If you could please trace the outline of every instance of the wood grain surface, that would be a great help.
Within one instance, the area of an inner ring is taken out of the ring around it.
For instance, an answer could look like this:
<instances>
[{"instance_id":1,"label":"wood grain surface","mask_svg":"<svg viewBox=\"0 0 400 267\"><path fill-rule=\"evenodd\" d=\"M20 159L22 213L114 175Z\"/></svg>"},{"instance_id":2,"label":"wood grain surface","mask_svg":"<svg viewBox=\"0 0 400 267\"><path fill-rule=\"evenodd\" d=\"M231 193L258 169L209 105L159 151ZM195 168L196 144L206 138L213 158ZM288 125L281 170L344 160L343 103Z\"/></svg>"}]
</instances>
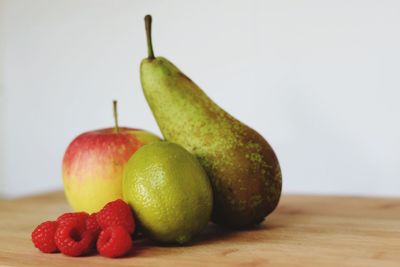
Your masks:
<instances>
[{"instance_id":1,"label":"wood grain surface","mask_svg":"<svg viewBox=\"0 0 400 267\"><path fill-rule=\"evenodd\" d=\"M210 224L202 236L190 245L182 247L159 246L145 239L135 240L133 251L128 256L118 259L109 259L96 255L74 258L58 254L42 254L31 243L30 234L36 225L45 220L54 219L60 214L69 210L62 193L57 192L14 200L0 200L0 266L137 266L275 266L400 266L400 198L372 198L350 197L284 195L277 210L257 228L236 232L231 232Z\"/></svg>"}]
</instances>

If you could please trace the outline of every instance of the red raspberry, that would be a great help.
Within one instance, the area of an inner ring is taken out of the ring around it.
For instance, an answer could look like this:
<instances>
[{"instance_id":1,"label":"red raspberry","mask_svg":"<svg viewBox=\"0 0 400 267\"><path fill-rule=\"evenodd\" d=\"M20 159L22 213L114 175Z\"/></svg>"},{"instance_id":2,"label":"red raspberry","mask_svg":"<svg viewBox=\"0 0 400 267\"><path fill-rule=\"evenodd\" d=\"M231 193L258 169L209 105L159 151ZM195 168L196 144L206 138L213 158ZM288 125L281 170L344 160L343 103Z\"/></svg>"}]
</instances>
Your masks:
<instances>
[{"instance_id":1,"label":"red raspberry","mask_svg":"<svg viewBox=\"0 0 400 267\"><path fill-rule=\"evenodd\" d=\"M97 220L99 224L101 229L104 230L110 226L120 225L124 227L129 233L133 233L135 228L135 224L132 212L130 206L120 199L110 202L103 207L97 215Z\"/></svg>"},{"instance_id":2,"label":"red raspberry","mask_svg":"<svg viewBox=\"0 0 400 267\"><path fill-rule=\"evenodd\" d=\"M92 213L91 215L87 217L86 222L86 229L91 231L93 232L97 235L100 231L100 227L97 221L97 219L96 217L97 213Z\"/></svg>"},{"instance_id":3,"label":"red raspberry","mask_svg":"<svg viewBox=\"0 0 400 267\"><path fill-rule=\"evenodd\" d=\"M89 214L85 212L71 212L69 213L65 213L61 215L57 218L57 222L60 222L66 219L72 218L76 218L80 220L81 221L85 221L89 216Z\"/></svg>"},{"instance_id":4,"label":"red raspberry","mask_svg":"<svg viewBox=\"0 0 400 267\"><path fill-rule=\"evenodd\" d=\"M88 253L93 246L95 239L94 232L86 230L86 226L82 222L81 220L75 217L76 218L68 218L64 219L60 222L55 234L54 241L60 251L64 254L70 256L79 256Z\"/></svg>"},{"instance_id":5,"label":"red raspberry","mask_svg":"<svg viewBox=\"0 0 400 267\"><path fill-rule=\"evenodd\" d=\"M101 232L97 241L97 249L100 254L104 256L112 258L119 257L127 253L132 247L132 240L130 235L127 231L125 227L121 226L111 226Z\"/></svg>"},{"instance_id":6,"label":"red raspberry","mask_svg":"<svg viewBox=\"0 0 400 267\"><path fill-rule=\"evenodd\" d=\"M31 236L32 241L36 248L45 253L52 253L58 251L57 247L54 241L54 236L57 229L58 223L54 221L45 221L36 227L32 233Z\"/></svg>"}]
</instances>

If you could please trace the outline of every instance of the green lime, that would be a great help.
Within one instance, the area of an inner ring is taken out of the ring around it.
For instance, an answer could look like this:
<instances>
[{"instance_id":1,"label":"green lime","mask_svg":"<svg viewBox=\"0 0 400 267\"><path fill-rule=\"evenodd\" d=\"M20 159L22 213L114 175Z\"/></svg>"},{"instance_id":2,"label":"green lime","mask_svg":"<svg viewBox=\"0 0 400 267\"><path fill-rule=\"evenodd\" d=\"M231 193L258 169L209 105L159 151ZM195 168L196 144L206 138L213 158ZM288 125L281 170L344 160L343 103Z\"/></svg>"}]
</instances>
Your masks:
<instances>
[{"instance_id":1,"label":"green lime","mask_svg":"<svg viewBox=\"0 0 400 267\"><path fill-rule=\"evenodd\" d=\"M168 142L156 142L142 147L131 157L125 167L123 181L123 197L132 207L136 216L144 230L154 240L164 243L185 243L191 240L193 236L202 231L207 225L211 215L213 198L211 185L205 172L195 157L182 147L176 144Z\"/></svg>"}]
</instances>

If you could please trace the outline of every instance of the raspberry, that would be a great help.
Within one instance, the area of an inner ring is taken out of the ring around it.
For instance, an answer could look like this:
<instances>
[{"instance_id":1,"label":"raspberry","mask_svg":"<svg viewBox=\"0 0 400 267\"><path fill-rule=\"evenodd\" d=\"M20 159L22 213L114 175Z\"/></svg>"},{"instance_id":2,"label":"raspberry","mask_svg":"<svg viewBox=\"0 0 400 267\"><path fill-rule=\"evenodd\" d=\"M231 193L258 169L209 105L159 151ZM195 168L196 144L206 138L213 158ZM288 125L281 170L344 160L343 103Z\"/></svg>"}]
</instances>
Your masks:
<instances>
[{"instance_id":1,"label":"raspberry","mask_svg":"<svg viewBox=\"0 0 400 267\"><path fill-rule=\"evenodd\" d=\"M64 254L70 256L79 256L88 253L93 246L95 239L94 232L86 230L86 225L82 223L81 219L75 217L70 218L66 218L61 221L60 222L55 234L54 241L60 251Z\"/></svg>"},{"instance_id":2,"label":"raspberry","mask_svg":"<svg viewBox=\"0 0 400 267\"><path fill-rule=\"evenodd\" d=\"M127 253L131 249L132 245L132 240L130 236L125 227L121 226L111 226L101 232L97 241L97 249L100 255L112 258L119 257Z\"/></svg>"},{"instance_id":3,"label":"raspberry","mask_svg":"<svg viewBox=\"0 0 400 267\"><path fill-rule=\"evenodd\" d=\"M87 217L86 222L86 229L93 232L97 235L100 231L100 227L97 221L96 215L98 214L96 213L92 213L91 215Z\"/></svg>"},{"instance_id":4,"label":"raspberry","mask_svg":"<svg viewBox=\"0 0 400 267\"><path fill-rule=\"evenodd\" d=\"M58 223L54 221L45 221L36 227L32 233L31 236L32 241L36 248L45 253L52 253L58 251L57 247L54 241L54 236L57 229Z\"/></svg>"},{"instance_id":5,"label":"raspberry","mask_svg":"<svg viewBox=\"0 0 400 267\"><path fill-rule=\"evenodd\" d=\"M129 205L122 200L118 198L117 200L110 202L103 207L97 215L97 220L99 224L101 229L104 230L111 226L119 225L124 227L129 233L133 233L135 228L135 224L132 212Z\"/></svg>"},{"instance_id":6,"label":"raspberry","mask_svg":"<svg viewBox=\"0 0 400 267\"><path fill-rule=\"evenodd\" d=\"M89 216L89 214L85 212L71 212L69 213L65 213L61 215L57 218L57 222L60 222L66 219L72 218L76 218L82 221L87 219Z\"/></svg>"}]
</instances>

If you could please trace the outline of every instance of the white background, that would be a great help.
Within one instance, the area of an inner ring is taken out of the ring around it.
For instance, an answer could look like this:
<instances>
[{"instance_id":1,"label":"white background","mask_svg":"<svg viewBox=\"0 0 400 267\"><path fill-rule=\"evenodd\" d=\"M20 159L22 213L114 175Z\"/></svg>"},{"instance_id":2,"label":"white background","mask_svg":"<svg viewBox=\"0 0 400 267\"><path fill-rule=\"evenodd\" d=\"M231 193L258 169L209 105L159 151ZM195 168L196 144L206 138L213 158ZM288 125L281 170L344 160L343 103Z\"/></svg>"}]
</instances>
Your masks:
<instances>
[{"instance_id":1,"label":"white background","mask_svg":"<svg viewBox=\"0 0 400 267\"><path fill-rule=\"evenodd\" d=\"M400 2L383 0L289 1L142 1L0 0L0 193L5 198L61 188L61 160L66 147L75 136L84 131L112 126L112 99L118 99L121 124L159 132L141 91L139 79L139 62L146 54L143 18L148 12L153 15L155 52L170 59L196 82L219 104L233 115L259 131L275 148L282 165L285 193L349 194L364 195L400 195L400 91Z\"/></svg>"}]
</instances>

